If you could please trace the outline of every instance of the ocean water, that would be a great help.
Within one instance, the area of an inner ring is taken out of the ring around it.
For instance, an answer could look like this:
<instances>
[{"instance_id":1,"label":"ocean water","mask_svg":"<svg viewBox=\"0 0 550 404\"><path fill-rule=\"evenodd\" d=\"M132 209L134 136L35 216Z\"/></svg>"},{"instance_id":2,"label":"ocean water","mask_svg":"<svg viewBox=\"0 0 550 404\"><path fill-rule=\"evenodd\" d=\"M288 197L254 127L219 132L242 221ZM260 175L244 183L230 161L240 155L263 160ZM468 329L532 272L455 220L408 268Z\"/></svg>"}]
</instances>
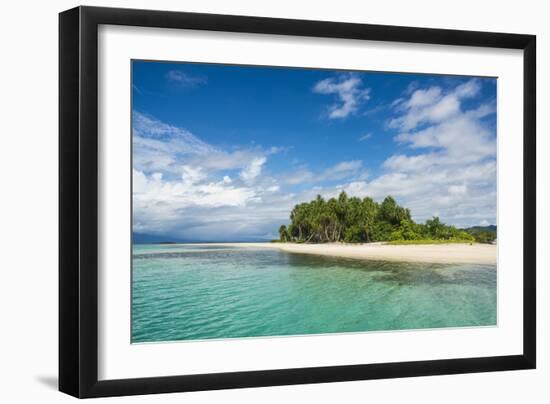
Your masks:
<instances>
[{"instance_id":1,"label":"ocean water","mask_svg":"<svg viewBox=\"0 0 550 404\"><path fill-rule=\"evenodd\" d=\"M135 245L133 252L132 295L132 339L134 343L144 342L253 337L452 327L490 326L496 324L496 265L402 263L340 259L288 253L270 249L185 245Z\"/></svg>"}]
</instances>

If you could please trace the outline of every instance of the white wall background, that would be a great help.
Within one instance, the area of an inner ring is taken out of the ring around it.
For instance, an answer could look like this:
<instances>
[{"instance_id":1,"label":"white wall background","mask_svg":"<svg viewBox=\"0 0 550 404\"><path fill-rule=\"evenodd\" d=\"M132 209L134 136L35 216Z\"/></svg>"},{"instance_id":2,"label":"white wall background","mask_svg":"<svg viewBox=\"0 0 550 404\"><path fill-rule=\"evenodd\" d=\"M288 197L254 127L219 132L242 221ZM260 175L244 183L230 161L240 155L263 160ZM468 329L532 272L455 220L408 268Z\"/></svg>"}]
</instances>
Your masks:
<instances>
[{"instance_id":1,"label":"white wall background","mask_svg":"<svg viewBox=\"0 0 550 404\"><path fill-rule=\"evenodd\" d=\"M57 377L57 98L57 13L80 3L63 0L55 3L32 1L10 2L4 4L0 29L1 52L0 73L0 191L0 272L0 401L8 403L64 403L73 399L56 391ZM549 109L550 71L550 27L545 2L532 0L517 2L466 0L446 3L434 0L364 2L349 0L333 2L282 0L268 2L244 0L131 1L110 0L106 1L89 1L88 5L143 8L281 17L476 30L530 33L538 36L538 260L538 370L327 384L119 398L109 399L110 402L147 403L181 402L196 403L240 402L245 403L270 402L392 402L405 401L415 403L515 402L546 403L550 401L550 316L550 274L545 270L550 262L550 252L546 246L550 238L542 229L550 225L548 211L542 207L550 205L550 190L548 186L549 159L544 159L544 150L550 150L550 141L546 135L550 129Z\"/></svg>"}]
</instances>

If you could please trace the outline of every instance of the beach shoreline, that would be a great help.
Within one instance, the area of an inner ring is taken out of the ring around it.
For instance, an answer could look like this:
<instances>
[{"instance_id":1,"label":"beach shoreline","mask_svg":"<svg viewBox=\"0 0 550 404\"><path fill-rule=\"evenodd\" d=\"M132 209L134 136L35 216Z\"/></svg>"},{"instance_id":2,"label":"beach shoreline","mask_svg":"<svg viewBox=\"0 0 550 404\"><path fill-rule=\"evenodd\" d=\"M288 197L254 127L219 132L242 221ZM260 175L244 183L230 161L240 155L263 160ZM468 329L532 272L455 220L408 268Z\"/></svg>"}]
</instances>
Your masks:
<instances>
[{"instance_id":1,"label":"beach shoreline","mask_svg":"<svg viewBox=\"0 0 550 404\"><path fill-rule=\"evenodd\" d=\"M496 265L497 257L497 245L470 243L406 245L391 245L383 243L350 244L340 243L325 243L321 244L291 243L249 242L235 243L195 243L192 245L203 245L225 247L258 248L276 249L291 253L305 254L365 260L392 261L401 262L444 263L482 264L489 265Z\"/></svg>"}]
</instances>

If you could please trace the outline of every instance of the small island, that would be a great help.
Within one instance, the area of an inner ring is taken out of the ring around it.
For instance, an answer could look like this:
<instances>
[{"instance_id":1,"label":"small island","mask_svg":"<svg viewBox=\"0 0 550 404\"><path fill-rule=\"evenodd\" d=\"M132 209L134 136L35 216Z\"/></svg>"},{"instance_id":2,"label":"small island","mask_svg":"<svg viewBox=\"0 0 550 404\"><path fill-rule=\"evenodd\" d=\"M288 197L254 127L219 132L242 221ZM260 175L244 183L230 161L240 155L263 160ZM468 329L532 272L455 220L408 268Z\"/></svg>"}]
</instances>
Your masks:
<instances>
[{"instance_id":1,"label":"small island","mask_svg":"<svg viewBox=\"0 0 550 404\"><path fill-rule=\"evenodd\" d=\"M496 226L477 226L463 229L443 223L438 217L434 217L423 223L417 223L412 219L410 210L397 204L393 197L387 196L380 204L369 197L362 198L348 196L345 192L341 192L338 197L325 200L320 194L314 200L296 205L290 213L290 224L279 226L279 239L266 243L216 243L216 245L246 248L274 248L285 252L367 260L436 263L451 263L496 265L497 256L496 245Z\"/></svg>"},{"instance_id":2,"label":"small island","mask_svg":"<svg viewBox=\"0 0 550 404\"><path fill-rule=\"evenodd\" d=\"M296 205L290 213L291 224L287 225L281 225L279 229L279 242L309 243L333 243L337 242L356 243L386 242L390 244L438 244L461 243L493 243L496 238L496 227L461 229L442 223L438 217L434 217L423 223L417 223L412 220L410 210L397 204L393 197L387 196L380 204L369 197L362 198L348 196L343 190L337 198L332 198L325 200L320 194L314 200Z\"/></svg>"},{"instance_id":3,"label":"small island","mask_svg":"<svg viewBox=\"0 0 550 404\"><path fill-rule=\"evenodd\" d=\"M445 264L467 264L496 265L497 258L496 243L496 226L478 226L461 229L444 223L436 216L423 223L417 223L412 219L410 210L399 205L392 196L387 196L380 204L369 197L362 198L348 196L345 192L341 192L338 198L330 198L327 202L320 195L312 201L295 205L290 214L290 225L280 225L279 232L280 238L271 242L206 243L196 243L195 246L243 248L277 249L283 252L365 260Z\"/></svg>"}]
</instances>

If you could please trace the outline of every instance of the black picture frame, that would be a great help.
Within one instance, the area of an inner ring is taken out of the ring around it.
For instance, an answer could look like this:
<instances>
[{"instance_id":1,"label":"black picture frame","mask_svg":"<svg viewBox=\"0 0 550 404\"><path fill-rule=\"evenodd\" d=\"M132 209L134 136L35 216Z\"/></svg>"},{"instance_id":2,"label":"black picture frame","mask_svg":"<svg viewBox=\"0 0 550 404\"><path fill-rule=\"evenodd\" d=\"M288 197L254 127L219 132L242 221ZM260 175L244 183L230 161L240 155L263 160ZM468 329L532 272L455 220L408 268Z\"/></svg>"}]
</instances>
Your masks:
<instances>
[{"instance_id":1,"label":"black picture frame","mask_svg":"<svg viewBox=\"0 0 550 404\"><path fill-rule=\"evenodd\" d=\"M81 398L283 385L495 371L536 368L536 77L536 37L531 35L479 32L271 18L109 8L77 7L59 14L59 391ZM523 354L506 356L288 369L113 380L98 380L98 72L98 28L99 24L167 28L381 41L516 49L523 50L524 69L523 110L524 173L523 206L524 229L523 240Z\"/></svg>"}]
</instances>

